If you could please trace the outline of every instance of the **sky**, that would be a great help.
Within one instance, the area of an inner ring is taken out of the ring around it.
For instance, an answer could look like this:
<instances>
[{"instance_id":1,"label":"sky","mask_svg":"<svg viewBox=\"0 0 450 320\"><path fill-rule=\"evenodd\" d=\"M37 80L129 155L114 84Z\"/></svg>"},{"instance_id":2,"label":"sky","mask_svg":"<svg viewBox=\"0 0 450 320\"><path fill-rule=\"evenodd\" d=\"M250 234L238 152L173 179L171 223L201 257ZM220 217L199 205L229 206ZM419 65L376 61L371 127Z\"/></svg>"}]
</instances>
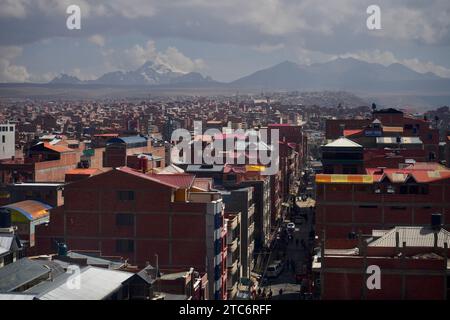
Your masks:
<instances>
[{"instance_id":1,"label":"sky","mask_svg":"<svg viewBox=\"0 0 450 320\"><path fill-rule=\"evenodd\" d=\"M164 64L179 72L196 71L220 81L230 81L287 60L302 64L320 63L339 58L349 57L385 65L400 63L418 72L432 72L442 77L450 77L450 0L332 0L126 0L0 0L0 82L46 82L63 72L84 80L96 78L107 72L133 70L150 60ZM81 8L81 30L70 30L66 27L67 7L74 4ZM369 30L366 24L368 7L375 4L381 8L381 30Z\"/></svg>"}]
</instances>

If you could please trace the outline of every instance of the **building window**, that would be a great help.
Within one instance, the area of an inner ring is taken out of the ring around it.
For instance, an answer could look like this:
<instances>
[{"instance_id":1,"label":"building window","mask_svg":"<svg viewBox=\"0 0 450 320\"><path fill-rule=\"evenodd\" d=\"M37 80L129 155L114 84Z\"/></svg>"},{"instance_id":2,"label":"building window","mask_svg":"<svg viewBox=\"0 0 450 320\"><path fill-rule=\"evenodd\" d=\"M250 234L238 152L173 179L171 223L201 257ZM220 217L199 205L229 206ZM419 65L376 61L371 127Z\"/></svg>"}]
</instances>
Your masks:
<instances>
[{"instance_id":1,"label":"building window","mask_svg":"<svg viewBox=\"0 0 450 320\"><path fill-rule=\"evenodd\" d=\"M390 209L393 210L406 210L406 207L402 206L391 206Z\"/></svg>"},{"instance_id":2,"label":"building window","mask_svg":"<svg viewBox=\"0 0 450 320\"><path fill-rule=\"evenodd\" d=\"M11 133L12 132L14 131L14 127L12 125L10 128Z\"/></svg>"},{"instance_id":3,"label":"building window","mask_svg":"<svg viewBox=\"0 0 450 320\"><path fill-rule=\"evenodd\" d=\"M118 196L119 200L124 201L131 201L135 199L134 191L118 191Z\"/></svg>"},{"instance_id":4,"label":"building window","mask_svg":"<svg viewBox=\"0 0 450 320\"><path fill-rule=\"evenodd\" d=\"M432 161L436 160L436 156L434 152L430 152L429 155L429 160Z\"/></svg>"},{"instance_id":5,"label":"building window","mask_svg":"<svg viewBox=\"0 0 450 320\"><path fill-rule=\"evenodd\" d=\"M133 214L119 213L120 214L116 214L116 225L119 226L133 226L134 224L134 216Z\"/></svg>"},{"instance_id":6,"label":"building window","mask_svg":"<svg viewBox=\"0 0 450 320\"><path fill-rule=\"evenodd\" d=\"M375 205L374 205L360 205L359 208L364 209L375 209L379 207Z\"/></svg>"},{"instance_id":7,"label":"building window","mask_svg":"<svg viewBox=\"0 0 450 320\"><path fill-rule=\"evenodd\" d=\"M123 253L129 253L134 252L134 242L133 240L123 239L119 239L117 240L116 241L116 252Z\"/></svg>"},{"instance_id":8,"label":"building window","mask_svg":"<svg viewBox=\"0 0 450 320\"><path fill-rule=\"evenodd\" d=\"M2 143L6 143L6 136L2 136Z\"/></svg>"}]
</instances>

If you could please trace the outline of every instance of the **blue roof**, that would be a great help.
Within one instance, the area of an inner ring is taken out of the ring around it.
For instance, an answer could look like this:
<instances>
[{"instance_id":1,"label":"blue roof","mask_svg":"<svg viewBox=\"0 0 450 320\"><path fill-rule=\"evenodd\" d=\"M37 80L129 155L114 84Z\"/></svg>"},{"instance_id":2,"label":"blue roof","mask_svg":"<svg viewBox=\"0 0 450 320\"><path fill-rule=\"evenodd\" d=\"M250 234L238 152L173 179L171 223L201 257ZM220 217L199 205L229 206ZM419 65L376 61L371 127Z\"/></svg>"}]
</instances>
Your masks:
<instances>
[{"instance_id":1,"label":"blue roof","mask_svg":"<svg viewBox=\"0 0 450 320\"><path fill-rule=\"evenodd\" d=\"M113 138L107 141L107 144L120 143L130 144L141 143L145 143L147 142L147 138L140 136L130 136L126 137L121 137Z\"/></svg>"}]
</instances>

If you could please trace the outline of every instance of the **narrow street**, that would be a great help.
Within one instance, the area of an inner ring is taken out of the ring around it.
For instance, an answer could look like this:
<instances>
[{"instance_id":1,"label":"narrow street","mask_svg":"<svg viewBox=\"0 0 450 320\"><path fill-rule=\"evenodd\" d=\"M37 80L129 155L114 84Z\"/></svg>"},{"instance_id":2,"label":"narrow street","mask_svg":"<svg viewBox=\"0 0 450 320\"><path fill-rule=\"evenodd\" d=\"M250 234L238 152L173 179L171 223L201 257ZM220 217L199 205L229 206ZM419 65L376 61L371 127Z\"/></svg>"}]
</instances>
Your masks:
<instances>
[{"instance_id":1,"label":"narrow street","mask_svg":"<svg viewBox=\"0 0 450 320\"><path fill-rule=\"evenodd\" d=\"M309 236L312 229L312 215L310 208L306 206L312 199L308 199L302 207L301 213L307 212L307 218L301 219L302 223L297 223L291 239L282 236L278 242L272 254L272 261L279 260L283 260L283 272L276 278L268 279L263 287L267 292L271 289L273 293L273 299L288 300L297 300L301 298L300 294L301 284L296 282L296 274L303 273L301 270L307 270L308 258L310 250L310 245ZM300 207L302 203L300 200L296 205ZM282 296L278 295L281 288L282 290ZM283 229L282 233L286 231Z\"/></svg>"}]
</instances>

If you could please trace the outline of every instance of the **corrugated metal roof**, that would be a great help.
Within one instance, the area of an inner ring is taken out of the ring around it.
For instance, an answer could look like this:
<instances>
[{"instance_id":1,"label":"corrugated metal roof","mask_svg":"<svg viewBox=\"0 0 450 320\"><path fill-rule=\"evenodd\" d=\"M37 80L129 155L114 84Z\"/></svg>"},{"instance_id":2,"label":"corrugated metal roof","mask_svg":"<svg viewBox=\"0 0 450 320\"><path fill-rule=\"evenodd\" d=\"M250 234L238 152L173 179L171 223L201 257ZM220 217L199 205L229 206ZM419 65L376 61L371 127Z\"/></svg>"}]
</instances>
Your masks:
<instances>
[{"instance_id":1,"label":"corrugated metal roof","mask_svg":"<svg viewBox=\"0 0 450 320\"><path fill-rule=\"evenodd\" d=\"M0 300L4 300L2 301L9 300L33 300L35 297L35 295L29 294L17 294L11 293L9 294L0 294Z\"/></svg>"},{"instance_id":2,"label":"corrugated metal roof","mask_svg":"<svg viewBox=\"0 0 450 320\"><path fill-rule=\"evenodd\" d=\"M18 288L36 279L49 274L51 270L43 265L34 261L30 260L26 258L23 258L13 263L7 265L1 268L0 269L0 292L5 293L13 291Z\"/></svg>"},{"instance_id":3,"label":"corrugated metal roof","mask_svg":"<svg viewBox=\"0 0 450 320\"><path fill-rule=\"evenodd\" d=\"M386 132L395 132L400 133L404 131L404 128L402 127L396 127L392 126L392 127L387 126L383 126L383 131Z\"/></svg>"},{"instance_id":4,"label":"corrugated metal roof","mask_svg":"<svg viewBox=\"0 0 450 320\"><path fill-rule=\"evenodd\" d=\"M60 145L53 145L49 143L45 142L44 145L45 148L59 153L74 152L74 150L64 146Z\"/></svg>"},{"instance_id":5,"label":"corrugated metal roof","mask_svg":"<svg viewBox=\"0 0 450 320\"><path fill-rule=\"evenodd\" d=\"M364 130L362 129L356 129L352 130L344 130L343 132L345 137L355 135L360 133Z\"/></svg>"},{"instance_id":6,"label":"corrugated metal roof","mask_svg":"<svg viewBox=\"0 0 450 320\"><path fill-rule=\"evenodd\" d=\"M34 220L42 218L49 215L49 210L53 208L46 204L39 201L31 200L22 201L6 205L1 208L8 208L6 209L14 210L20 213L30 220Z\"/></svg>"},{"instance_id":7,"label":"corrugated metal roof","mask_svg":"<svg viewBox=\"0 0 450 320\"><path fill-rule=\"evenodd\" d=\"M188 174L146 174L139 172L127 167L121 167L116 170L126 173L131 174L137 177L152 181L175 189L182 188L190 188L191 187L196 176Z\"/></svg>"},{"instance_id":8,"label":"corrugated metal roof","mask_svg":"<svg viewBox=\"0 0 450 320\"><path fill-rule=\"evenodd\" d=\"M160 171L159 170L158 174L169 174L184 173L184 170L173 164L170 164L170 165L164 168Z\"/></svg>"},{"instance_id":9,"label":"corrugated metal roof","mask_svg":"<svg viewBox=\"0 0 450 320\"><path fill-rule=\"evenodd\" d=\"M66 175L92 175L103 172L101 170L93 168L74 168L76 169L72 169L66 172Z\"/></svg>"},{"instance_id":10,"label":"corrugated metal roof","mask_svg":"<svg viewBox=\"0 0 450 320\"><path fill-rule=\"evenodd\" d=\"M136 143L145 143L147 142L147 138L140 136L130 136L126 137L119 137L113 138L107 141L108 144L117 143L133 144Z\"/></svg>"},{"instance_id":11,"label":"corrugated metal roof","mask_svg":"<svg viewBox=\"0 0 450 320\"><path fill-rule=\"evenodd\" d=\"M93 267L87 267L82 269L80 275L80 288L72 288L68 286L66 281L70 275L66 273L61 279L57 279L50 288L37 296L37 299L42 300L101 300L106 298L118 290L127 279L134 275L133 273Z\"/></svg>"},{"instance_id":12,"label":"corrugated metal roof","mask_svg":"<svg viewBox=\"0 0 450 320\"><path fill-rule=\"evenodd\" d=\"M372 184L374 180L372 175L349 175L329 174L320 174L316 175L316 183L321 183L325 184L329 183L356 184Z\"/></svg>"},{"instance_id":13,"label":"corrugated metal roof","mask_svg":"<svg viewBox=\"0 0 450 320\"><path fill-rule=\"evenodd\" d=\"M399 243L401 247L404 241L407 247L434 247L434 229L427 227L401 226L403 227L396 227L392 229L380 238L369 244L369 246L374 247L396 247L396 233L399 232ZM444 229L438 230L438 247L443 248L446 241L450 248L450 233Z\"/></svg>"},{"instance_id":14,"label":"corrugated metal roof","mask_svg":"<svg viewBox=\"0 0 450 320\"><path fill-rule=\"evenodd\" d=\"M0 256L3 254L8 253L10 250L14 237L13 235L1 235L0 238Z\"/></svg>"},{"instance_id":15,"label":"corrugated metal roof","mask_svg":"<svg viewBox=\"0 0 450 320\"><path fill-rule=\"evenodd\" d=\"M186 169L186 172L194 172L192 173L199 172L211 172L222 173L224 169L224 165L210 165L212 166L204 165L188 165Z\"/></svg>"}]
</instances>

